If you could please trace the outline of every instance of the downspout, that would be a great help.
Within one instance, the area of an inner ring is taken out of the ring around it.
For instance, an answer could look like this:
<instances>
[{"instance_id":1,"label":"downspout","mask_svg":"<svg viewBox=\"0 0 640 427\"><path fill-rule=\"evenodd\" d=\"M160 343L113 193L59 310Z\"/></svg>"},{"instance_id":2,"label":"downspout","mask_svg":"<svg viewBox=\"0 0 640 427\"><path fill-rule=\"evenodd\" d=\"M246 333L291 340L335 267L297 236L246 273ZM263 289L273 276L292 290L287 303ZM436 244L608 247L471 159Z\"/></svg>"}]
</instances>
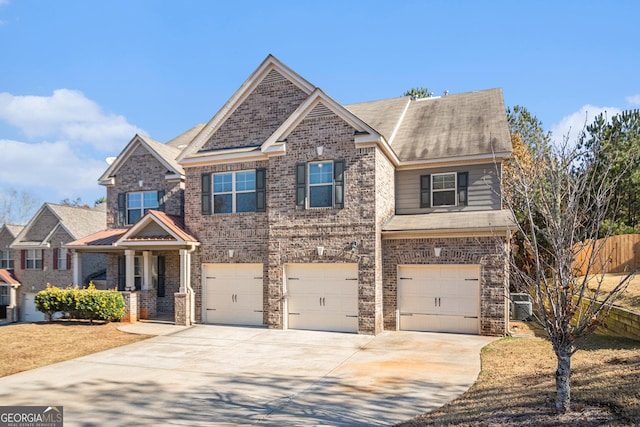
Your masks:
<instances>
[{"instance_id":1,"label":"downspout","mask_svg":"<svg viewBox=\"0 0 640 427\"><path fill-rule=\"evenodd\" d=\"M186 274L187 278L186 277L187 287L187 291L190 295L190 304L191 308L190 313L190 323L193 325L195 322L195 294L193 289L191 285L191 257L190 255L194 252L196 248L195 244L191 243L190 248L187 250L187 254L189 254L189 262L187 266L186 265L187 270Z\"/></svg>"}]
</instances>

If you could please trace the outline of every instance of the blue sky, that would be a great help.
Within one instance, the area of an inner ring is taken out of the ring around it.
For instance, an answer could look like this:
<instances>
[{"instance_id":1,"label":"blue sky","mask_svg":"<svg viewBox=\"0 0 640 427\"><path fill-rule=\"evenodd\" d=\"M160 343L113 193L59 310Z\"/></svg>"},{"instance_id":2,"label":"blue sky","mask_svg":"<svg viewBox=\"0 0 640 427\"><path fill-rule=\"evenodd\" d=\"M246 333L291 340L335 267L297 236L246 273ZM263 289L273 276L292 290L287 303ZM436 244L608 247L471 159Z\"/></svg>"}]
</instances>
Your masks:
<instances>
[{"instance_id":1,"label":"blue sky","mask_svg":"<svg viewBox=\"0 0 640 427\"><path fill-rule=\"evenodd\" d=\"M43 202L80 197L89 204L106 193L96 180L107 167L105 158L117 155L138 131L164 143L194 125L208 121L270 52L275 56L338 101L344 104L399 96L410 87L425 86L436 95L501 87L506 106L523 105L543 122L544 127L560 137L572 126L574 135L595 113L605 110L611 115L625 109L640 108L639 1L357 1L244 1L58 0L54 1L0 0L0 196L9 189L29 191Z\"/></svg>"}]
</instances>

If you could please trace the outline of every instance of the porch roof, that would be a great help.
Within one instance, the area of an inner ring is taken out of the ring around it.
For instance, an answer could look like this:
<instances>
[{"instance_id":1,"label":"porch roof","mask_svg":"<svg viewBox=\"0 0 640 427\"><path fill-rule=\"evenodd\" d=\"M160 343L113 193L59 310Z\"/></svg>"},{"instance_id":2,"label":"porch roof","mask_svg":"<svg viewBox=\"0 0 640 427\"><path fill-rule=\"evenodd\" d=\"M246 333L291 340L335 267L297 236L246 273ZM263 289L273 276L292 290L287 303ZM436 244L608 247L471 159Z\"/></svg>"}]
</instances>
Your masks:
<instances>
[{"instance_id":1,"label":"porch roof","mask_svg":"<svg viewBox=\"0 0 640 427\"><path fill-rule=\"evenodd\" d=\"M382 228L383 235L408 234L441 235L454 234L495 233L503 233L515 227L515 222L510 210L494 210L490 211L451 212L405 215L394 215Z\"/></svg>"},{"instance_id":2,"label":"porch roof","mask_svg":"<svg viewBox=\"0 0 640 427\"><path fill-rule=\"evenodd\" d=\"M71 249L81 249L104 250L115 249L115 242L127 232L127 229L107 229L92 234L64 245L64 247Z\"/></svg>"},{"instance_id":3,"label":"porch roof","mask_svg":"<svg viewBox=\"0 0 640 427\"><path fill-rule=\"evenodd\" d=\"M0 284L16 285L20 285L20 283L15 277L12 272L9 271L5 269L0 269Z\"/></svg>"}]
</instances>

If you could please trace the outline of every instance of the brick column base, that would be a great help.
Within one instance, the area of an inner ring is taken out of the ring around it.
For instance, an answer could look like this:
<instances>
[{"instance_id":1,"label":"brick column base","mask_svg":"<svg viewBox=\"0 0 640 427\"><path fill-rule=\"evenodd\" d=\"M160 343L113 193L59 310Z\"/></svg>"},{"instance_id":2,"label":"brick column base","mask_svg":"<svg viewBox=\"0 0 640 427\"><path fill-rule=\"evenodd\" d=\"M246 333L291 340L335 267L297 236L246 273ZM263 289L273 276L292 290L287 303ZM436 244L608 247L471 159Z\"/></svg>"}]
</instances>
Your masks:
<instances>
[{"instance_id":1,"label":"brick column base","mask_svg":"<svg viewBox=\"0 0 640 427\"><path fill-rule=\"evenodd\" d=\"M122 322L127 322L134 323L139 320L139 312L138 297L137 293L133 292L121 292L123 296L125 305L125 313L122 319Z\"/></svg>"},{"instance_id":2,"label":"brick column base","mask_svg":"<svg viewBox=\"0 0 640 427\"><path fill-rule=\"evenodd\" d=\"M157 294L155 290L143 290L138 292L139 296L139 300L140 310L139 315L140 319L149 319L155 317L157 312Z\"/></svg>"},{"instance_id":3,"label":"brick column base","mask_svg":"<svg viewBox=\"0 0 640 427\"><path fill-rule=\"evenodd\" d=\"M190 299L188 294L184 293L174 293L174 304L175 309L174 313L174 320L176 325L185 326L190 326Z\"/></svg>"}]
</instances>

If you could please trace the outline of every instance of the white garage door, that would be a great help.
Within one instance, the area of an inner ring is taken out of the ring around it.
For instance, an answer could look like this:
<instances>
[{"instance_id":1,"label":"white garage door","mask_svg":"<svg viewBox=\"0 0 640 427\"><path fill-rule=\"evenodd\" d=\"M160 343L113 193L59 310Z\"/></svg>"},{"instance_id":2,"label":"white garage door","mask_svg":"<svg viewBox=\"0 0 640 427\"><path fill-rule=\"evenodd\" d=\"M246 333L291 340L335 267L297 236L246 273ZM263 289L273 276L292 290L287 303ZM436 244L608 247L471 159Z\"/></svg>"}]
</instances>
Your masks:
<instances>
[{"instance_id":1,"label":"white garage door","mask_svg":"<svg viewBox=\"0 0 640 427\"><path fill-rule=\"evenodd\" d=\"M358 328L358 264L289 264L285 266L288 316L288 327L292 329L302 329L347 332L357 332Z\"/></svg>"},{"instance_id":2,"label":"white garage door","mask_svg":"<svg viewBox=\"0 0 640 427\"><path fill-rule=\"evenodd\" d=\"M466 333L475 334L479 333L480 291L479 287L480 267L475 265L446 265L436 266L414 265L404 265L398 267L398 290L399 328L404 330Z\"/></svg>"},{"instance_id":3,"label":"white garage door","mask_svg":"<svg viewBox=\"0 0 640 427\"><path fill-rule=\"evenodd\" d=\"M214 323L244 325L263 325L263 264L203 264L204 302L204 323Z\"/></svg>"},{"instance_id":4,"label":"white garage door","mask_svg":"<svg viewBox=\"0 0 640 427\"><path fill-rule=\"evenodd\" d=\"M36 293L24 293L23 295L21 311L22 313L21 317L23 322L37 322L45 320L45 315L41 312L36 309L35 299Z\"/></svg>"}]
</instances>

